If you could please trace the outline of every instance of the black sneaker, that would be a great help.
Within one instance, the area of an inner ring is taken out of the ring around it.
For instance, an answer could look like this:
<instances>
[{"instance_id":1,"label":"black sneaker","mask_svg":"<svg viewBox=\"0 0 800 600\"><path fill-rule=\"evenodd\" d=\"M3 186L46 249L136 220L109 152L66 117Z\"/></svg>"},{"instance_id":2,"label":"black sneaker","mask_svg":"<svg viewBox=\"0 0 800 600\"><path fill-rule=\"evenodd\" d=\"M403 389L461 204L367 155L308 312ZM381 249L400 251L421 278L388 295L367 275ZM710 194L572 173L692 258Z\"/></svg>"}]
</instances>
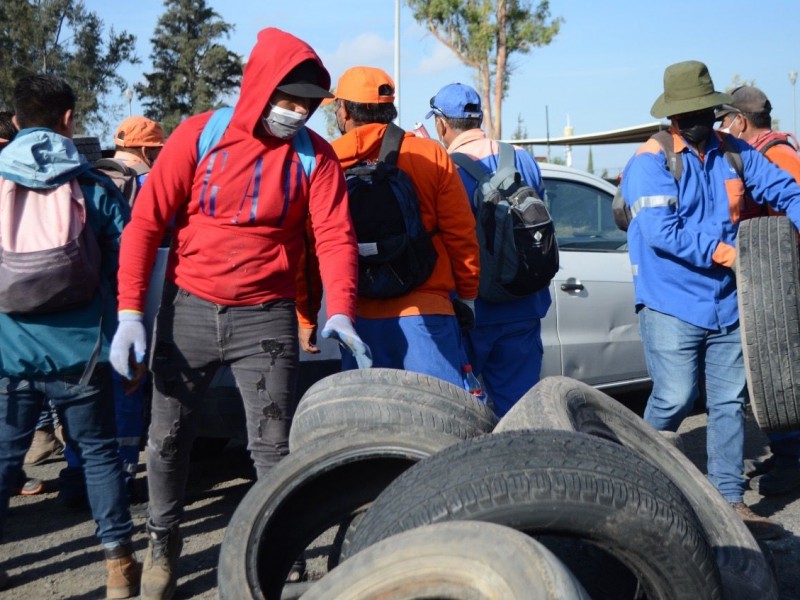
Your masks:
<instances>
[{"instance_id":1,"label":"black sneaker","mask_svg":"<svg viewBox=\"0 0 800 600\"><path fill-rule=\"evenodd\" d=\"M750 488L764 496L772 496L786 494L800 487L800 467L780 467L776 466L766 473L755 477L750 480Z\"/></svg>"}]
</instances>

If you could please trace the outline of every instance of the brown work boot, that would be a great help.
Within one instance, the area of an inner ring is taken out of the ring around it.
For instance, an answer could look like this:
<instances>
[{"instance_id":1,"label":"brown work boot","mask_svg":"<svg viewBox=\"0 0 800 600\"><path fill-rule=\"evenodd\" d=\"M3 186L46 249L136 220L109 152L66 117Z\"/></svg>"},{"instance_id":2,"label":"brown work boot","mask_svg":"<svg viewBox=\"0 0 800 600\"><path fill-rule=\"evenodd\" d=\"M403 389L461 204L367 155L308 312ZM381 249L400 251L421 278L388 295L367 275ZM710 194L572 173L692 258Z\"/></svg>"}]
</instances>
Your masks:
<instances>
[{"instance_id":1,"label":"brown work boot","mask_svg":"<svg viewBox=\"0 0 800 600\"><path fill-rule=\"evenodd\" d=\"M30 447L24 458L24 465L37 465L43 462L50 457L63 451L63 447L60 442L56 439L52 429L38 429L34 432L34 436Z\"/></svg>"},{"instance_id":2,"label":"brown work boot","mask_svg":"<svg viewBox=\"0 0 800 600\"><path fill-rule=\"evenodd\" d=\"M141 580L141 600L170 600L175 593L177 578L177 561L182 549L182 539L177 526L168 529L156 527L148 519L147 528L149 542Z\"/></svg>"},{"instance_id":3,"label":"brown work boot","mask_svg":"<svg viewBox=\"0 0 800 600\"><path fill-rule=\"evenodd\" d=\"M730 504L747 527L755 539L760 540L773 540L781 538L786 533L781 525L767 518L755 513L743 502Z\"/></svg>"},{"instance_id":4,"label":"brown work boot","mask_svg":"<svg viewBox=\"0 0 800 600\"><path fill-rule=\"evenodd\" d=\"M108 599L121 599L128 598L138 595L140 581L142 569L135 557L132 546L128 543L110 550L105 550L106 567L108 575L106 591Z\"/></svg>"}]
</instances>

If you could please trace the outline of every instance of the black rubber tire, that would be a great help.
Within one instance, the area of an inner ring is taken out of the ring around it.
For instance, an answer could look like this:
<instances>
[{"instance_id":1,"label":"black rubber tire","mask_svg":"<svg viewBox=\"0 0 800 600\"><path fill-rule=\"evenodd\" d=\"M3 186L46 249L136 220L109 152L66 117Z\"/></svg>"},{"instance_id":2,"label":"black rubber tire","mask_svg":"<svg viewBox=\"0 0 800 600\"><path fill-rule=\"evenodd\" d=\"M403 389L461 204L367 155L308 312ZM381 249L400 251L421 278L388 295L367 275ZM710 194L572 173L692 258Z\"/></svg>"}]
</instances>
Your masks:
<instances>
[{"instance_id":1,"label":"black rubber tire","mask_svg":"<svg viewBox=\"0 0 800 600\"><path fill-rule=\"evenodd\" d=\"M777 599L778 593L774 576L758 544L741 520L707 479L682 452L630 410L602 392L572 378L556 376L542 379L505 415L496 428L496 432L537 429L557 429L583 432L619 443L637 452L646 460L661 470L681 491L693 508L708 541L712 548L721 576L725 600Z\"/></svg>"},{"instance_id":2,"label":"black rubber tire","mask_svg":"<svg viewBox=\"0 0 800 600\"><path fill-rule=\"evenodd\" d=\"M291 453L248 491L235 511L227 528L221 547L218 574L219 597L224 600L279 599L285 580L294 560L321 534L361 507L373 501L385 487L401 473L419 460L429 456L452 444L454 437L435 431L416 431L411 434L402 430L362 431L353 428L346 436L333 436L319 440Z\"/></svg>"},{"instance_id":3,"label":"black rubber tire","mask_svg":"<svg viewBox=\"0 0 800 600\"><path fill-rule=\"evenodd\" d=\"M511 528L485 522L462 521L439 523L404 532L371 546L329 573L302 596L303 600L407 600L436 598L468 600L590 600L589 596L571 572L545 547L533 539Z\"/></svg>"},{"instance_id":4,"label":"black rubber tire","mask_svg":"<svg viewBox=\"0 0 800 600\"><path fill-rule=\"evenodd\" d=\"M714 558L693 511L681 492L665 475L633 451L617 444L577 432L540 430L498 433L458 443L411 467L382 492L364 516L348 550L354 553L401 531L436 522L454 520L481 520L514 527L531 535L559 535L591 541L625 564L637 577L649 600L722 599L719 577Z\"/></svg>"},{"instance_id":5,"label":"black rubber tire","mask_svg":"<svg viewBox=\"0 0 800 600\"><path fill-rule=\"evenodd\" d=\"M737 241L737 286L741 329L750 402L757 422L764 432L780 432L800 429L800 260L798 256L797 231L787 217L761 217L743 221L739 227Z\"/></svg>"},{"instance_id":6,"label":"black rubber tire","mask_svg":"<svg viewBox=\"0 0 800 600\"><path fill-rule=\"evenodd\" d=\"M343 548L349 547L350 541L365 513L371 503L358 508L341 521L335 534L328 557L327 566L329 572L339 565Z\"/></svg>"},{"instance_id":7,"label":"black rubber tire","mask_svg":"<svg viewBox=\"0 0 800 600\"><path fill-rule=\"evenodd\" d=\"M289 440L290 452L316 439L332 434L341 435L356 426L366 429L390 426L401 426L411 431L419 429L440 431L458 439L467 439L483 433L491 432L498 421L492 410L465 390L437 378L408 371L383 368L346 371L329 376L312 385L302 398L294 415Z\"/></svg>"}]
</instances>

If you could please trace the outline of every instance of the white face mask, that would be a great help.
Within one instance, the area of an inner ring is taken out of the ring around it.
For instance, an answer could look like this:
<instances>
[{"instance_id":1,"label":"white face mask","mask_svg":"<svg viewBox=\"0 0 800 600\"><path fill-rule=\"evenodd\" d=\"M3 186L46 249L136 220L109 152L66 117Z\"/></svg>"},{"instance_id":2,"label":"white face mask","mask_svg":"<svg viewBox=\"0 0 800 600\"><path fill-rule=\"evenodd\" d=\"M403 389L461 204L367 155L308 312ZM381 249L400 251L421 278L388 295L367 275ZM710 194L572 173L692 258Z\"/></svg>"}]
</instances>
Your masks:
<instances>
[{"instance_id":1,"label":"white face mask","mask_svg":"<svg viewBox=\"0 0 800 600\"><path fill-rule=\"evenodd\" d=\"M308 115L300 113L271 104L270 111L266 117L262 117L262 123L268 133L276 138L287 140L292 138L304 125Z\"/></svg>"},{"instance_id":2,"label":"white face mask","mask_svg":"<svg viewBox=\"0 0 800 600\"><path fill-rule=\"evenodd\" d=\"M719 131L727 134L731 134L730 128L731 128L737 117L735 117L730 121L728 126L723 128L720 128Z\"/></svg>"}]
</instances>

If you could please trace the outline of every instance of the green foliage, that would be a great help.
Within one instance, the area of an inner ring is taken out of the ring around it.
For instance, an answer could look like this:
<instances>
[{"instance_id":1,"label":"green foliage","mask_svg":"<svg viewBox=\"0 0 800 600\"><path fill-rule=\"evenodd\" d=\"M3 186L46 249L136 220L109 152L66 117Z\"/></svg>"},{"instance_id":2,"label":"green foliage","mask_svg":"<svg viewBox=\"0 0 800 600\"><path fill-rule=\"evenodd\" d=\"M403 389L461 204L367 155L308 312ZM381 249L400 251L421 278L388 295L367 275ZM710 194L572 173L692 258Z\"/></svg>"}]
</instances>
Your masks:
<instances>
[{"instance_id":1,"label":"green foliage","mask_svg":"<svg viewBox=\"0 0 800 600\"><path fill-rule=\"evenodd\" d=\"M527 54L535 47L547 46L559 32L563 18L550 19L549 0L542 0L534 7L530 0L407 0L416 21L426 26L433 35L452 50L464 64L476 70L476 88L481 95L484 111L484 122L492 137L501 138L502 101L509 89L510 78L515 66L509 59L513 54Z\"/></svg>"},{"instance_id":2,"label":"green foliage","mask_svg":"<svg viewBox=\"0 0 800 600\"><path fill-rule=\"evenodd\" d=\"M224 104L225 97L236 89L240 83L242 71L242 58L217 41L221 38L228 38L234 29L232 25L221 20L220 15L207 5L206 0L165 0L165 11L159 19L152 41L153 50L151 55L153 71L145 74L147 84L137 84L136 90L146 108L145 115L160 122L168 134L186 117Z\"/></svg>"},{"instance_id":3,"label":"green foliage","mask_svg":"<svg viewBox=\"0 0 800 600\"><path fill-rule=\"evenodd\" d=\"M103 115L108 112L109 104L105 96L111 92L121 92L127 84L117 73L121 64L139 62L134 52L135 36L123 31L117 34L113 27L105 33L104 24L97 14L87 10L81 0L0 0L0 59L3 63L0 72L0 107L13 108L12 92L15 80L25 74L46 73L63 77L73 88L77 97L75 114L76 132L83 133L90 129L104 128L109 125Z\"/></svg>"},{"instance_id":4,"label":"green foliage","mask_svg":"<svg viewBox=\"0 0 800 600\"><path fill-rule=\"evenodd\" d=\"M588 155L588 160L587 167L586 171L591 174L594 174L594 165L592 148L590 145Z\"/></svg>"}]
</instances>

